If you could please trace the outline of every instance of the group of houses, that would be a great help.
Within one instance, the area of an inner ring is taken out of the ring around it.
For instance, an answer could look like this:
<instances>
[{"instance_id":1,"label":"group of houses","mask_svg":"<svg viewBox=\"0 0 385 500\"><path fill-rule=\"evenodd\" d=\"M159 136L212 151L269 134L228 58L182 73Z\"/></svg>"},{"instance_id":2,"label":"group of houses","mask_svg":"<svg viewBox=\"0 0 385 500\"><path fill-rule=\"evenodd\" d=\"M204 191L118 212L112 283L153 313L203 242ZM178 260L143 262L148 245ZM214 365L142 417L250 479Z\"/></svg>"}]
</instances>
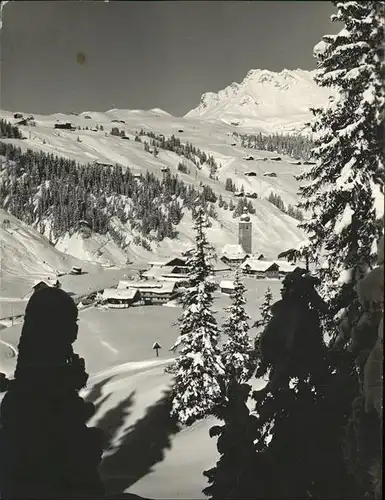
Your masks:
<instances>
[{"instance_id":1,"label":"group of houses","mask_svg":"<svg viewBox=\"0 0 385 500\"><path fill-rule=\"evenodd\" d=\"M270 279L280 279L282 278L294 270L295 266L285 260L278 259L276 260L267 260L263 254L259 253L256 254L246 253L242 245L238 244L239 245L225 245L220 260L232 270L240 269L244 275L253 276L259 279L269 278ZM229 282L223 281L220 285L221 290L225 293L230 293Z\"/></svg>"},{"instance_id":2,"label":"group of houses","mask_svg":"<svg viewBox=\"0 0 385 500\"><path fill-rule=\"evenodd\" d=\"M116 289L113 288L104 290L101 299L101 303L111 308L128 308L134 304L141 305L161 305L171 300L176 297L177 293L175 282L162 282L155 280L129 280L125 281L120 281Z\"/></svg>"},{"instance_id":3,"label":"group of houses","mask_svg":"<svg viewBox=\"0 0 385 500\"><path fill-rule=\"evenodd\" d=\"M294 270L297 267L284 260L262 260L252 256L247 256L245 260L238 266L239 268L245 276L251 276L260 279L281 279ZM234 282L230 280L222 280L219 285L220 291L225 294L232 294L234 291Z\"/></svg>"},{"instance_id":4,"label":"group of houses","mask_svg":"<svg viewBox=\"0 0 385 500\"><path fill-rule=\"evenodd\" d=\"M161 305L177 297L180 292L179 288L187 285L187 279L188 269L186 265L186 259L181 257L173 257L165 260L150 262L148 270L141 272L140 280L121 280L116 288L105 289L100 299L102 303L111 308L128 308L134 304L141 305Z\"/></svg>"}]
</instances>

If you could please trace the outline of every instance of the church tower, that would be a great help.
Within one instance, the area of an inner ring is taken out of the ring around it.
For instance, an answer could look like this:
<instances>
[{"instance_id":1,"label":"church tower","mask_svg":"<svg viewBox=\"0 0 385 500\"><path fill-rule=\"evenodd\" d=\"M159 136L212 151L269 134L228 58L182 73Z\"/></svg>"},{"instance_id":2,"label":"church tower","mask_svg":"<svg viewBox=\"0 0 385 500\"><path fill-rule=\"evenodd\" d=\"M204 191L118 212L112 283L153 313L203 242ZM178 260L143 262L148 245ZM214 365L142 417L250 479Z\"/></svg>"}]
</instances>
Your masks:
<instances>
[{"instance_id":1,"label":"church tower","mask_svg":"<svg viewBox=\"0 0 385 500\"><path fill-rule=\"evenodd\" d=\"M250 255L252 252L252 225L248 211L244 206L243 213L240 218L239 225L239 245L241 245L245 253Z\"/></svg>"}]
</instances>

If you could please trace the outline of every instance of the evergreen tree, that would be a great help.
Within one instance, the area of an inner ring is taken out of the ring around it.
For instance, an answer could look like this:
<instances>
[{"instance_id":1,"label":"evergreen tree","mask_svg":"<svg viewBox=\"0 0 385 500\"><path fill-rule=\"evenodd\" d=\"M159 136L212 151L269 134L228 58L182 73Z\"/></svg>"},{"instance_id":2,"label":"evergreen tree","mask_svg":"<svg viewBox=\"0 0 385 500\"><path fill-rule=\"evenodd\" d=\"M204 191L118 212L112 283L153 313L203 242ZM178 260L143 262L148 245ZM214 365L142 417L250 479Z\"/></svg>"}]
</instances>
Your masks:
<instances>
[{"instance_id":1,"label":"evergreen tree","mask_svg":"<svg viewBox=\"0 0 385 500\"><path fill-rule=\"evenodd\" d=\"M249 328L248 321L249 317L245 311L245 287L240 279L239 270L236 271L234 282L234 291L231 297L232 303L226 310L228 315L223 325L222 330L228 339L223 346L222 355L226 373L227 380L235 380L240 383L245 382L250 378L252 369L251 356L252 344L248 334Z\"/></svg>"},{"instance_id":2,"label":"evergreen tree","mask_svg":"<svg viewBox=\"0 0 385 500\"><path fill-rule=\"evenodd\" d=\"M268 459L272 474L280 480L271 483L267 498L361 498L362 492L354 478L347 473L342 449L343 429L346 424L350 406L358 388L351 357L346 353L329 353L324 342L319 315L325 314L326 306L315 290L317 280L298 267L283 280L282 299L272 306L272 318L261 335L260 344L260 362L256 377L268 377L266 388L253 392L256 403L257 426L260 436L256 443L257 452ZM256 469L256 481L265 470Z\"/></svg>"},{"instance_id":3,"label":"evergreen tree","mask_svg":"<svg viewBox=\"0 0 385 500\"><path fill-rule=\"evenodd\" d=\"M254 329L254 327L258 328L262 328L266 327L270 320L272 315L271 310L273 296L270 287L268 287L265 293L264 300L260 307L261 317L260 319L255 322L252 326Z\"/></svg>"},{"instance_id":4,"label":"evergreen tree","mask_svg":"<svg viewBox=\"0 0 385 500\"><path fill-rule=\"evenodd\" d=\"M337 9L337 14L332 16L332 21L343 22L344 28L336 35L327 35L315 49L315 56L318 61L318 70L315 80L320 87L329 87L338 93L338 97L331 100L327 108L313 110L315 117L312 127L315 144L312 154L316 164L308 167L300 177L302 184L300 190L303 201L300 206L311 212L311 218L300 224L309 235L313 251L319 255L322 250L326 251L328 265L318 270L322 283L322 295L327 297L334 313L351 303L355 285L373 261L374 242L379 238L381 227L379 220L383 214L384 154L383 148L385 91L383 84L385 74L383 52L384 26L384 2L370 1L343 1L333 2ZM343 283L338 282L343 272Z\"/></svg>"},{"instance_id":5,"label":"evergreen tree","mask_svg":"<svg viewBox=\"0 0 385 500\"><path fill-rule=\"evenodd\" d=\"M196 249L187 262L189 287L182 297L182 303L184 311L180 319L180 334L172 350L179 348L177 357L172 367L174 378L173 400L172 413L176 415L181 423L190 425L199 419L204 417L212 411L213 407L220 403L223 397L224 371L219 345L219 330L215 318L211 309L213 301L212 294L216 285L211 281L212 266L208 261L207 255L210 251L204 230L205 222L205 212L202 206L197 206L194 216L194 228L196 232Z\"/></svg>"},{"instance_id":6,"label":"evergreen tree","mask_svg":"<svg viewBox=\"0 0 385 500\"><path fill-rule=\"evenodd\" d=\"M251 387L247 384L240 384L233 380L228 386L226 403L215 409L213 413L219 420L224 421L223 425L215 425L210 430L210 437L218 436L217 446L220 457L215 466L202 474L208 478L210 485L203 490L204 494L214 499L236 499L267 498L269 470L256 453L254 442L257 435L256 430L256 417L252 416L247 406L247 402ZM257 467L260 471L264 468L265 472L257 482L255 478L255 471Z\"/></svg>"}]
</instances>

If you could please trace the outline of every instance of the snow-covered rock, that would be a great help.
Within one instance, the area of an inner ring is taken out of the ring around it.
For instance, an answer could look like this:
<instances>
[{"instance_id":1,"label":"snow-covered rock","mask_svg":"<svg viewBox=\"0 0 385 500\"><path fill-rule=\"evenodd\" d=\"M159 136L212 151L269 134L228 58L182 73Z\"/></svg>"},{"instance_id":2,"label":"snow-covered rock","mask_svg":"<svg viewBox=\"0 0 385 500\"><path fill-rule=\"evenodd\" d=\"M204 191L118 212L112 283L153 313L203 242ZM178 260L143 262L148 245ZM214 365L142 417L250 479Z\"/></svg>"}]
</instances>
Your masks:
<instances>
[{"instance_id":1,"label":"snow-covered rock","mask_svg":"<svg viewBox=\"0 0 385 500\"><path fill-rule=\"evenodd\" d=\"M302 131L305 125L313 116L308 108L326 105L331 94L330 90L318 86L313 79L315 72L298 69L294 70L283 69L280 73L267 70L256 69L249 71L243 81L239 84L234 82L217 93L209 92L203 94L199 106L187 113L184 117L211 120L218 120L244 128L253 128L267 133L278 132L289 132Z\"/></svg>"}]
</instances>

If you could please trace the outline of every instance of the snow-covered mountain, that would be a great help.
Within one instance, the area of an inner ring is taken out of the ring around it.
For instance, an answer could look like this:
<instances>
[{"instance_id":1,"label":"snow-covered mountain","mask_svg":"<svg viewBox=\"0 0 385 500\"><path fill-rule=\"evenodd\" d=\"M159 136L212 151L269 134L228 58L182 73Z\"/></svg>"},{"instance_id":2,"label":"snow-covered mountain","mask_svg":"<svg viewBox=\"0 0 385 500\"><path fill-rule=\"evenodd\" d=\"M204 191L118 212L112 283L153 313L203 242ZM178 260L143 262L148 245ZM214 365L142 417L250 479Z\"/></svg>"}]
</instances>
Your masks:
<instances>
[{"instance_id":1,"label":"snow-covered mountain","mask_svg":"<svg viewBox=\"0 0 385 500\"><path fill-rule=\"evenodd\" d=\"M185 114L185 118L197 118L207 120L219 120L242 128L269 133L302 131L306 122L312 118L310 107L324 106L331 94L330 90L317 86L313 79L315 71L298 70L289 70L285 69L280 72L256 69L249 71L243 81L239 84L235 82L217 93L209 92L203 94L199 106Z\"/></svg>"}]
</instances>

